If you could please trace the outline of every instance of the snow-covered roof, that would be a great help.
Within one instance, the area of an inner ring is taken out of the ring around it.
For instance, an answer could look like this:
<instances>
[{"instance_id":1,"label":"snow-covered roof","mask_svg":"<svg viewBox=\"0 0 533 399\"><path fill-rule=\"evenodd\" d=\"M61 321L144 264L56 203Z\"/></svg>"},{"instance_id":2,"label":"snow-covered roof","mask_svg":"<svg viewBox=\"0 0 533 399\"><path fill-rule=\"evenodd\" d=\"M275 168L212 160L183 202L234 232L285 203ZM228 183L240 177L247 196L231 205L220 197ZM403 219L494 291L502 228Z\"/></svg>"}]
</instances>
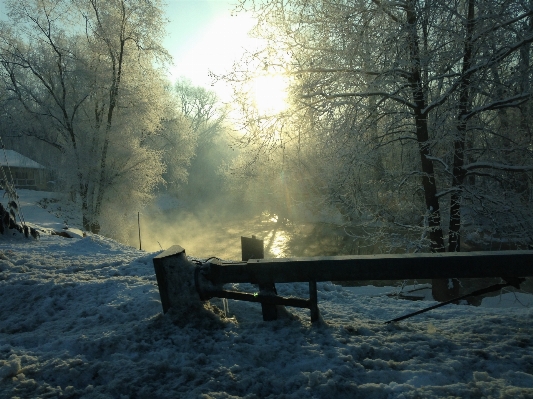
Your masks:
<instances>
[{"instance_id":1,"label":"snow-covered roof","mask_svg":"<svg viewBox=\"0 0 533 399\"><path fill-rule=\"evenodd\" d=\"M7 150L0 150L0 165L5 166L7 159L7 164L11 167L21 167L37 169L45 169L44 166L34 161L15 151L5 149Z\"/></svg>"}]
</instances>

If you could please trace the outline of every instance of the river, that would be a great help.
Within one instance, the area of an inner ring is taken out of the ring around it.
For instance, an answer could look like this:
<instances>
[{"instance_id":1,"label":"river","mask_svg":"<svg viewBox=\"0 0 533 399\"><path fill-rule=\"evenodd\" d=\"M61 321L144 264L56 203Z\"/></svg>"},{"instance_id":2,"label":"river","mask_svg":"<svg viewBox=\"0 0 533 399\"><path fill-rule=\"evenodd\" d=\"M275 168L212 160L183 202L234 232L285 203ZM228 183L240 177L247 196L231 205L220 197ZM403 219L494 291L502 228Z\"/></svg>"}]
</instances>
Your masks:
<instances>
[{"instance_id":1,"label":"river","mask_svg":"<svg viewBox=\"0 0 533 399\"><path fill-rule=\"evenodd\" d=\"M216 257L229 260L241 260L241 236L258 238L264 240L265 258L275 258L361 254L369 254L381 252L379 248L364 238L364 232L360 231L358 235L354 235L354 229L349 236L343 227L332 223L279 222L276 215L264 213L256 217L231 219L213 216L209 217L185 211L166 214L165 218L151 216L141 218L141 246L143 250L154 251L165 249L177 244L185 248L187 254L201 258ZM138 237L131 237L130 245L139 246Z\"/></svg>"},{"instance_id":2,"label":"river","mask_svg":"<svg viewBox=\"0 0 533 399\"><path fill-rule=\"evenodd\" d=\"M203 259L213 257L225 260L241 260L241 237L255 237L264 241L265 258L278 258L368 254L383 253L386 249L369 240L369 232L376 233L377 229L371 231L350 227L347 232L345 227L330 223L290 222L292 221L280 222L275 215L266 213L252 217L229 218L220 216L215 213L203 214L187 211L176 211L157 214L144 215L141 219L141 241L142 249L150 252L168 248L177 244L185 248L187 255ZM500 279L472 279L462 281L461 294L497 283ZM387 281L343 282L343 285L356 285L365 284L399 286L403 282L386 280ZM529 279L524 288L529 291L533 291L533 279ZM138 237L131 240L130 245L139 246ZM429 280L418 280L418 283L429 283ZM400 253L405 251L399 248L395 252Z\"/></svg>"}]
</instances>

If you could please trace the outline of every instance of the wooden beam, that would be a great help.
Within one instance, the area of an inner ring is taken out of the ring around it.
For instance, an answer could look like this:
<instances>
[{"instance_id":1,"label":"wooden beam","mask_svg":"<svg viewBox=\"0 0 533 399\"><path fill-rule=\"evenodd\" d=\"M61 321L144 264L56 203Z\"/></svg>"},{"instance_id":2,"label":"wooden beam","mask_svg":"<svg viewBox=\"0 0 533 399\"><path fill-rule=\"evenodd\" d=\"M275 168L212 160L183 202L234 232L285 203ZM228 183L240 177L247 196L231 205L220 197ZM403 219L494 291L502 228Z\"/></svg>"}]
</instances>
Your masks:
<instances>
[{"instance_id":1,"label":"wooden beam","mask_svg":"<svg viewBox=\"0 0 533 399\"><path fill-rule=\"evenodd\" d=\"M309 281L310 308L311 314L311 322L317 322L319 319L319 311L317 302L318 298L317 291L317 285L315 280L311 280L313 281Z\"/></svg>"},{"instance_id":2,"label":"wooden beam","mask_svg":"<svg viewBox=\"0 0 533 399\"><path fill-rule=\"evenodd\" d=\"M247 261L250 259L264 259L264 241L253 236L250 238L241 236L241 243L242 261ZM263 321L270 321L277 320L277 316L278 316L276 304L264 302L261 302ZM259 284L259 289L261 294L269 295L278 295L274 283L267 283L265 284Z\"/></svg>"},{"instance_id":3,"label":"wooden beam","mask_svg":"<svg viewBox=\"0 0 533 399\"><path fill-rule=\"evenodd\" d=\"M235 291L215 290L209 293L214 297L223 298L253 302L264 304L269 304L274 306L278 305L305 308L311 309L313 305L311 301L306 299L290 297L283 297L276 295L254 294ZM267 322L272 320L263 320Z\"/></svg>"},{"instance_id":4,"label":"wooden beam","mask_svg":"<svg viewBox=\"0 0 533 399\"><path fill-rule=\"evenodd\" d=\"M522 251L475 252L463 253L435 253L368 255L301 258L251 259L244 263L235 263L213 262L204 274L207 279L216 284L249 282L256 284L320 281L394 280L413 279L464 278L505 277L524 277L533 276L533 251Z\"/></svg>"}]
</instances>

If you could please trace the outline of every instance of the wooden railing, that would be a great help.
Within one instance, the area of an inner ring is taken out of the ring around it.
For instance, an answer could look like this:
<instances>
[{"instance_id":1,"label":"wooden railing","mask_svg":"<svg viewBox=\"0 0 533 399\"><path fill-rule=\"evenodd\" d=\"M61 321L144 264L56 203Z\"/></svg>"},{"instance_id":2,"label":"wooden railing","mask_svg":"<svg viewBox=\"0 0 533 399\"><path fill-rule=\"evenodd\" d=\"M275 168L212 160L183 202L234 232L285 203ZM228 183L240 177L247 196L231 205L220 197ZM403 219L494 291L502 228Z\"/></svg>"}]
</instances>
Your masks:
<instances>
[{"instance_id":1,"label":"wooden railing","mask_svg":"<svg viewBox=\"0 0 533 399\"><path fill-rule=\"evenodd\" d=\"M259 256L240 262L227 262L217 259L212 259L202 264L196 264L187 259L184 249L179 246L174 246L153 259L164 312L180 301L180 294L169 287L169 282L183 281L189 279L197 292L200 299L205 301L213 297L227 298L262 303L264 320L272 320L276 318L274 310L276 305L281 305L307 308L311 309L311 320L316 321L319 317L317 302L316 282L323 281L401 280L414 279L482 278L499 277L515 286L521 282L521 278L533 276L533 251L529 250L490 252L394 254L312 257L261 259L262 254L257 251ZM294 298L285 298L277 295L275 291L275 283L309 282L310 299ZM250 283L260 285L259 293L255 294L226 290L222 287L228 283ZM245 244L243 240L243 258L245 254Z\"/></svg>"}]
</instances>

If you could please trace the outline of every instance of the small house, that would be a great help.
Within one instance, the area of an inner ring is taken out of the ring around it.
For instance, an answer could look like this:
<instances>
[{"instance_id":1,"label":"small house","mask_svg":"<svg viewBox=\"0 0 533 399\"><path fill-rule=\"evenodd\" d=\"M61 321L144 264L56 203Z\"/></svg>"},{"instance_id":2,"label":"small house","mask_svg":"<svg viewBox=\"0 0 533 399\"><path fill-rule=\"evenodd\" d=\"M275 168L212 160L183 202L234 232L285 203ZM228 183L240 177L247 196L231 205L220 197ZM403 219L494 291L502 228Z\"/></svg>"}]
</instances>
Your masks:
<instances>
[{"instance_id":1,"label":"small house","mask_svg":"<svg viewBox=\"0 0 533 399\"><path fill-rule=\"evenodd\" d=\"M12 180L16 188L36 190L50 190L51 171L42 165L32 160L13 150L0 150L0 165L2 169L0 172L0 180L4 181L7 177L8 182Z\"/></svg>"}]
</instances>

